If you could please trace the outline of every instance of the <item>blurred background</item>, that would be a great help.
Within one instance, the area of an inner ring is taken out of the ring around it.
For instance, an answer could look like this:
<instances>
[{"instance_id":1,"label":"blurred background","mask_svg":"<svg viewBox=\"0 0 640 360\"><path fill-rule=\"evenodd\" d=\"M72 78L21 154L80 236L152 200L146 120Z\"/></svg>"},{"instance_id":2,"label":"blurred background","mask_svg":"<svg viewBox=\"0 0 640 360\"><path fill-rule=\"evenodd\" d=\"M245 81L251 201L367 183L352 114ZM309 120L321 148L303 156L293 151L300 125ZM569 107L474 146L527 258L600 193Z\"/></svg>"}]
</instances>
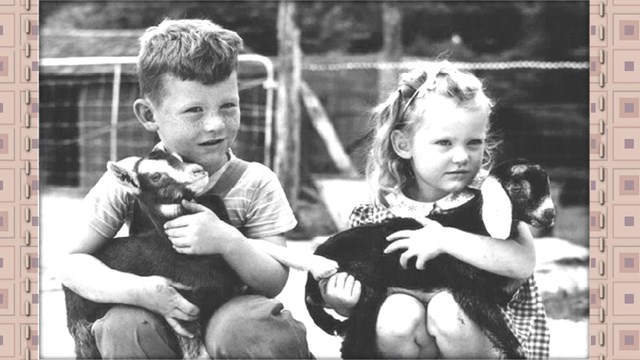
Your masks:
<instances>
[{"instance_id":1,"label":"blurred background","mask_svg":"<svg viewBox=\"0 0 640 360\"><path fill-rule=\"evenodd\" d=\"M587 357L588 166L588 1L493 2L481 1L314 1L292 2L266 1L40 1L40 177L42 280L41 357L70 356L73 347L64 328L63 301L54 268L62 238L74 235L69 224L80 200L103 173L107 160L146 154L159 139L139 126L130 105L139 96L134 64L143 30L166 18L206 18L239 33L246 43L239 70L242 122L234 153L247 160L263 162L277 173L298 218L299 226L287 235L289 246L309 252L328 236L344 228L352 207L369 199L363 173L368 143L369 111L393 90L399 74L425 61L444 56L483 79L488 93L496 102L492 126L504 139L499 158L525 157L543 165L550 173L558 214L556 225L549 231L535 233L538 253L538 278L552 324L552 356ZM315 328L302 304L303 273L293 272L281 298L307 326L311 347L317 357L336 357L339 341Z\"/></svg>"}]
</instances>

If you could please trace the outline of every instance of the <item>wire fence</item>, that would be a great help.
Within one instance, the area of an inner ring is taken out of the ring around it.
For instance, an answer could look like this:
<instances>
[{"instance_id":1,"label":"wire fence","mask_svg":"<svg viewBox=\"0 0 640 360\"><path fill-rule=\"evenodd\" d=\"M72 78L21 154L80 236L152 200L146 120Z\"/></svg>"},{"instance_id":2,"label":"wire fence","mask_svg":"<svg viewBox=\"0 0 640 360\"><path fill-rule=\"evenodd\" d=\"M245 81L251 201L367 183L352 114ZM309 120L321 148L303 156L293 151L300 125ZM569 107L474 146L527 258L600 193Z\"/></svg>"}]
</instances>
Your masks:
<instances>
[{"instance_id":1,"label":"wire fence","mask_svg":"<svg viewBox=\"0 0 640 360\"><path fill-rule=\"evenodd\" d=\"M40 81L41 129L41 174L43 183L49 187L71 187L83 192L89 189L104 171L107 160L146 153L158 140L155 134L145 131L134 117L130 104L139 96L134 64L135 57L42 59ZM473 71L488 82L490 92L498 101L494 115L494 126L506 137L503 148L507 154L527 157L547 165L557 167L571 167L583 162L583 144L587 143L587 132L588 114L586 105L589 64L585 62L508 61L504 62L452 62L456 67ZM358 168L363 168L367 142L361 141L369 128L368 113L387 90L380 85L380 74L389 70L398 73L430 62L407 58L399 62L384 62L345 57L327 57L318 61L303 61L303 76L324 106L343 145ZM268 58L252 55L242 55L240 59L239 80L242 119L234 151L241 158L270 165L273 146L273 103L275 80L273 64ZM334 171L326 146L303 117L302 126L302 171L321 172Z\"/></svg>"},{"instance_id":2,"label":"wire fence","mask_svg":"<svg viewBox=\"0 0 640 360\"><path fill-rule=\"evenodd\" d=\"M564 69L569 70L585 70L590 68L588 62L562 61L536 61L526 60L524 61L477 62L452 62L452 65L459 69L470 70L496 70L529 69L556 70ZM364 70L368 69L383 70L407 70L433 63L432 61L416 60L407 59L400 62L385 62L355 61L342 63L320 64L304 64L303 69L311 71L330 71L353 70Z\"/></svg>"},{"instance_id":3,"label":"wire fence","mask_svg":"<svg viewBox=\"0 0 640 360\"><path fill-rule=\"evenodd\" d=\"M40 87L41 127L41 175L43 183L51 187L73 188L81 192L88 190L104 172L106 161L147 153L158 140L157 135L146 131L140 126L132 111L132 103L140 95L135 70L135 57L100 58L88 58L41 59ZM271 160L271 155L274 79L273 65L269 59L258 55L241 55L239 59L239 81L241 112L241 123L234 149L235 153L246 160L262 162L269 167Z\"/></svg>"}]
</instances>

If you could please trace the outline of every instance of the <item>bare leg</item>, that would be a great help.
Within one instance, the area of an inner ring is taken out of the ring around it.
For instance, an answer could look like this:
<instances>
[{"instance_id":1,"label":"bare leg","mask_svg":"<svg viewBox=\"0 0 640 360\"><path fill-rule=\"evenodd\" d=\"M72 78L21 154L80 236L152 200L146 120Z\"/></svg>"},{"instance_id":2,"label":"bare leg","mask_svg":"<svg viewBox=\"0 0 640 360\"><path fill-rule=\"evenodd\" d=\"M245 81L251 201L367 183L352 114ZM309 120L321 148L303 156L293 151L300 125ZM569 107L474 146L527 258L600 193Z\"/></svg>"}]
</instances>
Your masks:
<instances>
[{"instance_id":1,"label":"bare leg","mask_svg":"<svg viewBox=\"0 0 640 360\"><path fill-rule=\"evenodd\" d=\"M428 304L427 315L427 326L428 332L434 336L441 354L443 358L498 358L499 354L490 341L477 325L470 320L463 312L453 297L450 292L440 292L434 296Z\"/></svg>"},{"instance_id":2,"label":"bare leg","mask_svg":"<svg viewBox=\"0 0 640 360\"><path fill-rule=\"evenodd\" d=\"M388 297L382 305L377 319L376 330L376 340L378 353L384 358L437 358L438 352L435 340L427 331L426 316L426 310L422 303L412 296L404 294L393 294Z\"/></svg>"}]
</instances>

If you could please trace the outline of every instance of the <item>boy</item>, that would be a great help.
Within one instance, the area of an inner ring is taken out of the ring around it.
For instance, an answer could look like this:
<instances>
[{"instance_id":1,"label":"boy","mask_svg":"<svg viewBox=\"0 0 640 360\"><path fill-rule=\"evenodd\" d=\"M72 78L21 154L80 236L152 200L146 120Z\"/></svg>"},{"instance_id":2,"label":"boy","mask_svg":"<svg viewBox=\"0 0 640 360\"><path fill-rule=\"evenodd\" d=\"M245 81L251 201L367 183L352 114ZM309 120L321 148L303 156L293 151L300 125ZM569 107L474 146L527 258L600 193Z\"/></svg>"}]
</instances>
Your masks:
<instances>
[{"instance_id":1,"label":"boy","mask_svg":"<svg viewBox=\"0 0 640 360\"><path fill-rule=\"evenodd\" d=\"M205 345L212 358L310 358L304 326L292 318L273 297L281 291L287 279L288 270L275 260L252 245L258 239L284 245L284 240L279 235L293 228L297 223L275 174L261 164L249 163L245 171L230 188L224 199L233 226L220 221L213 212L198 204L184 203L187 213L166 223L165 230L177 252L192 254L221 254L253 293L232 299L214 314L206 329ZM238 131L240 118L237 79L237 56L243 42L238 35L206 20L166 20L157 26L149 28L141 39L138 68L141 97L132 104L136 116L146 130L157 132L161 141L157 146L180 154L186 161L201 164L210 175L208 189L212 188L227 168L240 160L229 151ZM177 292L182 286L159 276L143 277L111 270L91 255L115 236L135 204L132 197L107 171L85 198L87 219L82 223L84 234L72 241L63 272L63 283L77 293L96 302L118 303L105 316L94 323L92 331L103 358L180 358L173 334L167 333L161 321L166 320L178 334L190 336L177 320L194 320L200 311Z\"/></svg>"}]
</instances>

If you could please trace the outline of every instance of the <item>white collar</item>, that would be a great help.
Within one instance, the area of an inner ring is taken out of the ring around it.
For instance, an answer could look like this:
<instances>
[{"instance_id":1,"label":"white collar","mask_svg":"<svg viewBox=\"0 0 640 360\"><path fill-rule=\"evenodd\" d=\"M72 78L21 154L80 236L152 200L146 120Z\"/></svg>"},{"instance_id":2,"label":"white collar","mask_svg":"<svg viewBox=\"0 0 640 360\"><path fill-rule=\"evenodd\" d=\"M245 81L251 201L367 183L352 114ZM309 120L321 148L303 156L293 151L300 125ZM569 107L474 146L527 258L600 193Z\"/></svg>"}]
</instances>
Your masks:
<instances>
[{"instance_id":1,"label":"white collar","mask_svg":"<svg viewBox=\"0 0 640 360\"><path fill-rule=\"evenodd\" d=\"M432 213L434 209L447 210L463 205L474 197L474 193L470 189L466 188L458 193L451 193L440 199L433 202L422 202L414 200L408 197L401 191L391 192L384 197L389 205L389 210L395 215L401 217L408 217L413 218L419 221Z\"/></svg>"}]
</instances>

